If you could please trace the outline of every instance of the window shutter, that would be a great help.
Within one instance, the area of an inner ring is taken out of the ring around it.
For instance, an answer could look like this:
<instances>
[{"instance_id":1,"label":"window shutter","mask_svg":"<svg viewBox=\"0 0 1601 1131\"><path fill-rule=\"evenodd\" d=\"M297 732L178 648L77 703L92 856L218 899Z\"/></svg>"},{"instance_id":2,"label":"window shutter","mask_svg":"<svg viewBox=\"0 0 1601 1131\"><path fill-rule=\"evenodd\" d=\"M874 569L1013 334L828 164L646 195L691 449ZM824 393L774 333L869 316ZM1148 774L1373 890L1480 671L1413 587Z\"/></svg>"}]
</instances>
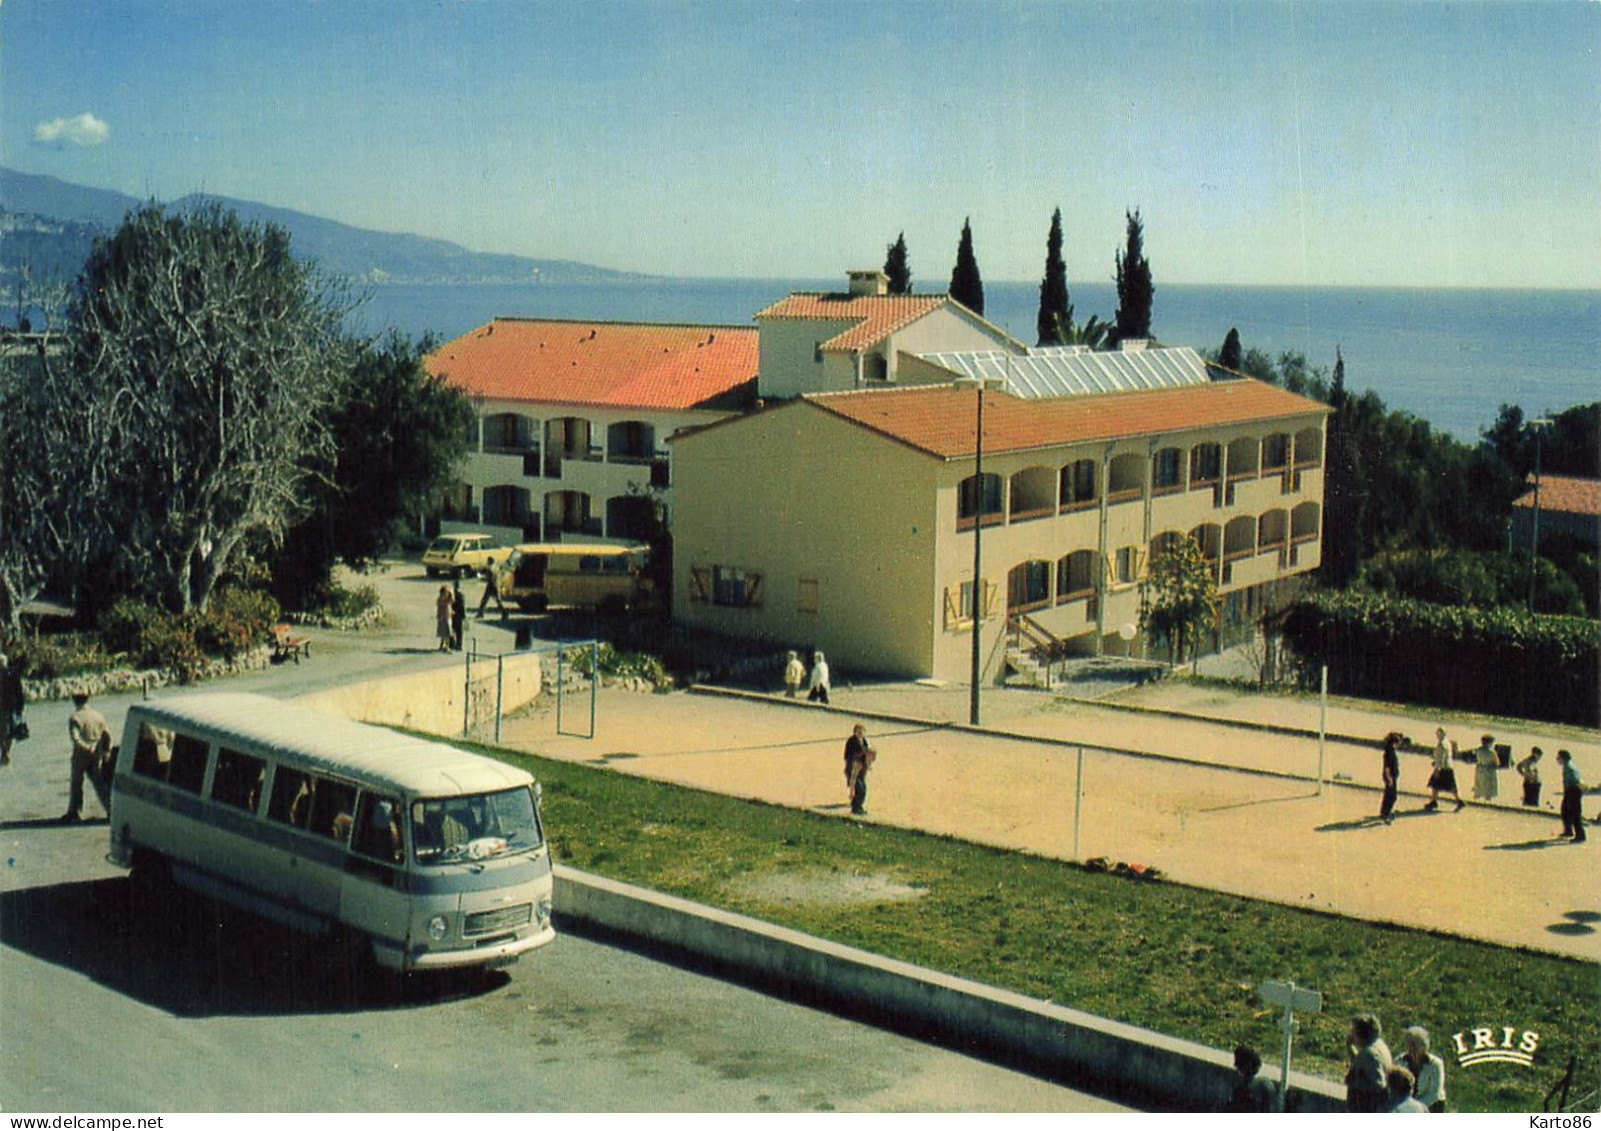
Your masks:
<instances>
[{"instance_id":1,"label":"window shutter","mask_svg":"<svg viewBox=\"0 0 1601 1131\"><path fill-rule=\"evenodd\" d=\"M762 574L747 572L744 576L744 604L748 607L759 607L762 603L762 594L761 590Z\"/></svg>"},{"instance_id":2,"label":"window shutter","mask_svg":"<svg viewBox=\"0 0 1601 1131\"><path fill-rule=\"evenodd\" d=\"M952 587L947 587L944 591L944 607L945 627L949 629L960 623L961 619L957 593Z\"/></svg>"},{"instance_id":3,"label":"window shutter","mask_svg":"<svg viewBox=\"0 0 1601 1131\"><path fill-rule=\"evenodd\" d=\"M689 599L693 602L706 603L710 598L710 567L698 566L691 566L689 577Z\"/></svg>"}]
</instances>

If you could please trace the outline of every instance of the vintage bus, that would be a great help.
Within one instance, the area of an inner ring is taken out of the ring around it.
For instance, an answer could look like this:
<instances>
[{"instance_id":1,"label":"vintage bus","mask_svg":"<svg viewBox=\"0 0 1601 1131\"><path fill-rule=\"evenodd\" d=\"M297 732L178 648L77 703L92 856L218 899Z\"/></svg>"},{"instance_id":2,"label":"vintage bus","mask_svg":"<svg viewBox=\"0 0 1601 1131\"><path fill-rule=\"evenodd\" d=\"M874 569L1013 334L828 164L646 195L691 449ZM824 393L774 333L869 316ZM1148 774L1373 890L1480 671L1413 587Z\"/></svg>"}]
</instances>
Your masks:
<instances>
[{"instance_id":1,"label":"vintage bus","mask_svg":"<svg viewBox=\"0 0 1601 1131\"><path fill-rule=\"evenodd\" d=\"M551 940L552 869L538 808L539 786L523 770L434 741L413 737L260 696L229 693L138 703L130 708L110 784L110 860L133 870L135 880L167 879L310 933L334 935L388 969L405 972L465 966L503 966Z\"/></svg>"},{"instance_id":2,"label":"vintage bus","mask_svg":"<svg viewBox=\"0 0 1601 1131\"><path fill-rule=\"evenodd\" d=\"M653 593L644 571L649 557L649 546L565 542L518 545L500 576L500 592L503 599L514 602L527 611L538 612L555 607L595 608L607 613L651 606Z\"/></svg>"}]
</instances>

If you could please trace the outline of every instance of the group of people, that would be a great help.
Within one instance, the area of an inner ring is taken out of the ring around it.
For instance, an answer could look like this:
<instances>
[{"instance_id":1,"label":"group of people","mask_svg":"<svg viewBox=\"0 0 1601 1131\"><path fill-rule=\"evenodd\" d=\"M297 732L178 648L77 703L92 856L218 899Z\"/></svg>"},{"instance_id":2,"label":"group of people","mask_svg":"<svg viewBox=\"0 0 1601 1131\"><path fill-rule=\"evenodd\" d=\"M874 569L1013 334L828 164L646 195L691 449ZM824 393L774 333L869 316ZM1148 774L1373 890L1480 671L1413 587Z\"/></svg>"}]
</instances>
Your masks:
<instances>
[{"instance_id":1,"label":"group of people","mask_svg":"<svg viewBox=\"0 0 1601 1131\"><path fill-rule=\"evenodd\" d=\"M1426 811L1436 811L1442 794L1450 794L1459 812L1466 805L1458 791L1454 765L1458 750L1456 743L1448 739L1444 728L1437 728L1429 780L1430 800L1422 807ZM1582 780L1570 752L1564 749L1556 755L1562 778L1561 837L1578 843L1586 840L1582 811ZM1472 753L1474 768L1473 794L1476 800L1491 801L1497 797L1500 760L1493 735L1485 733ZM1381 781L1383 789L1379 819L1392 824L1399 783L1398 747L1407 740L1396 731L1385 736L1382 744ZM1540 746L1534 746L1528 755L1513 766L1522 780L1522 805L1531 808L1539 807L1542 788L1540 764L1544 755Z\"/></svg>"},{"instance_id":2,"label":"group of people","mask_svg":"<svg viewBox=\"0 0 1601 1131\"><path fill-rule=\"evenodd\" d=\"M466 613L465 599L458 580L447 586L442 586L436 599L436 632L439 642L437 651L461 651L463 644L463 636Z\"/></svg>"},{"instance_id":3,"label":"group of people","mask_svg":"<svg viewBox=\"0 0 1601 1131\"><path fill-rule=\"evenodd\" d=\"M820 651L813 651L812 665L809 675L797 652L792 650L787 653L784 675L786 697L796 698L803 683L808 687L808 701L829 704L830 672L824 653Z\"/></svg>"},{"instance_id":4,"label":"group of people","mask_svg":"<svg viewBox=\"0 0 1601 1131\"><path fill-rule=\"evenodd\" d=\"M1359 1112L1440 1113L1446 1110L1445 1068L1442 1058L1430 1051L1430 1034L1421 1026L1409 1026L1402 1033L1404 1052L1395 1058L1384 1039L1379 1018L1369 1012L1353 1016L1348 1037L1348 1066L1345 1080L1347 1109Z\"/></svg>"}]
</instances>

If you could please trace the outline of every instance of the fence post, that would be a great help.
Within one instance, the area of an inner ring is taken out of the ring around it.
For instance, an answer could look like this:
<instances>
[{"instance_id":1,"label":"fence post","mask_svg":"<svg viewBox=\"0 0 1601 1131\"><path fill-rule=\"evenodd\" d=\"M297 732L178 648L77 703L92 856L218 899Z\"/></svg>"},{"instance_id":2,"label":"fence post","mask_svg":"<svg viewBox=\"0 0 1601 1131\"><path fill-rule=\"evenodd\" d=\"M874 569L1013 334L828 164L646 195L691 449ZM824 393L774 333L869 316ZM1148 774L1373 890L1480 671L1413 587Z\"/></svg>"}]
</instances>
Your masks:
<instances>
[{"instance_id":1,"label":"fence post","mask_svg":"<svg viewBox=\"0 0 1601 1131\"><path fill-rule=\"evenodd\" d=\"M1073 833L1073 860L1077 862L1081 861L1080 844L1082 800L1083 749L1081 745L1077 749L1077 765L1075 791L1074 826Z\"/></svg>"},{"instance_id":2,"label":"fence post","mask_svg":"<svg viewBox=\"0 0 1601 1131\"><path fill-rule=\"evenodd\" d=\"M495 721L495 741L498 746L501 739L504 668L504 654L497 656L497 675Z\"/></svg>"}]
</instances>

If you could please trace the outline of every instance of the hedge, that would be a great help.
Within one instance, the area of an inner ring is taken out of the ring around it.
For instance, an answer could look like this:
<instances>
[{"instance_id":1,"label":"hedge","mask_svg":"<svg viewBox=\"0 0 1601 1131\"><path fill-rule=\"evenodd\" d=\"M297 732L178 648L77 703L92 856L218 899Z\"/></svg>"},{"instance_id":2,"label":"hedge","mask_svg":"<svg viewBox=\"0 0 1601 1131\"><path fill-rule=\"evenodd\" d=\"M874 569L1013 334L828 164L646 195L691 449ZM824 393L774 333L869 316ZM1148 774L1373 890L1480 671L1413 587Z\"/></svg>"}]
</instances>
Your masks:
<instances>
[{"instance_id":1,"label":"hedge","mask_svg":"<svg viewBox=\"0 0 1601 1131\"><path fill-rule=\"evenodd\" d=\"M1601 623L1585 618L1531 615L1520 609L1487 610L1439 605L1370 593L1322 591L1304 596L1288 610L1283 623L1284 640L1310 669L1327 663L1331 690L1341 694L1594 727L1601 721Z\"/></svg>"}]
</instances>

